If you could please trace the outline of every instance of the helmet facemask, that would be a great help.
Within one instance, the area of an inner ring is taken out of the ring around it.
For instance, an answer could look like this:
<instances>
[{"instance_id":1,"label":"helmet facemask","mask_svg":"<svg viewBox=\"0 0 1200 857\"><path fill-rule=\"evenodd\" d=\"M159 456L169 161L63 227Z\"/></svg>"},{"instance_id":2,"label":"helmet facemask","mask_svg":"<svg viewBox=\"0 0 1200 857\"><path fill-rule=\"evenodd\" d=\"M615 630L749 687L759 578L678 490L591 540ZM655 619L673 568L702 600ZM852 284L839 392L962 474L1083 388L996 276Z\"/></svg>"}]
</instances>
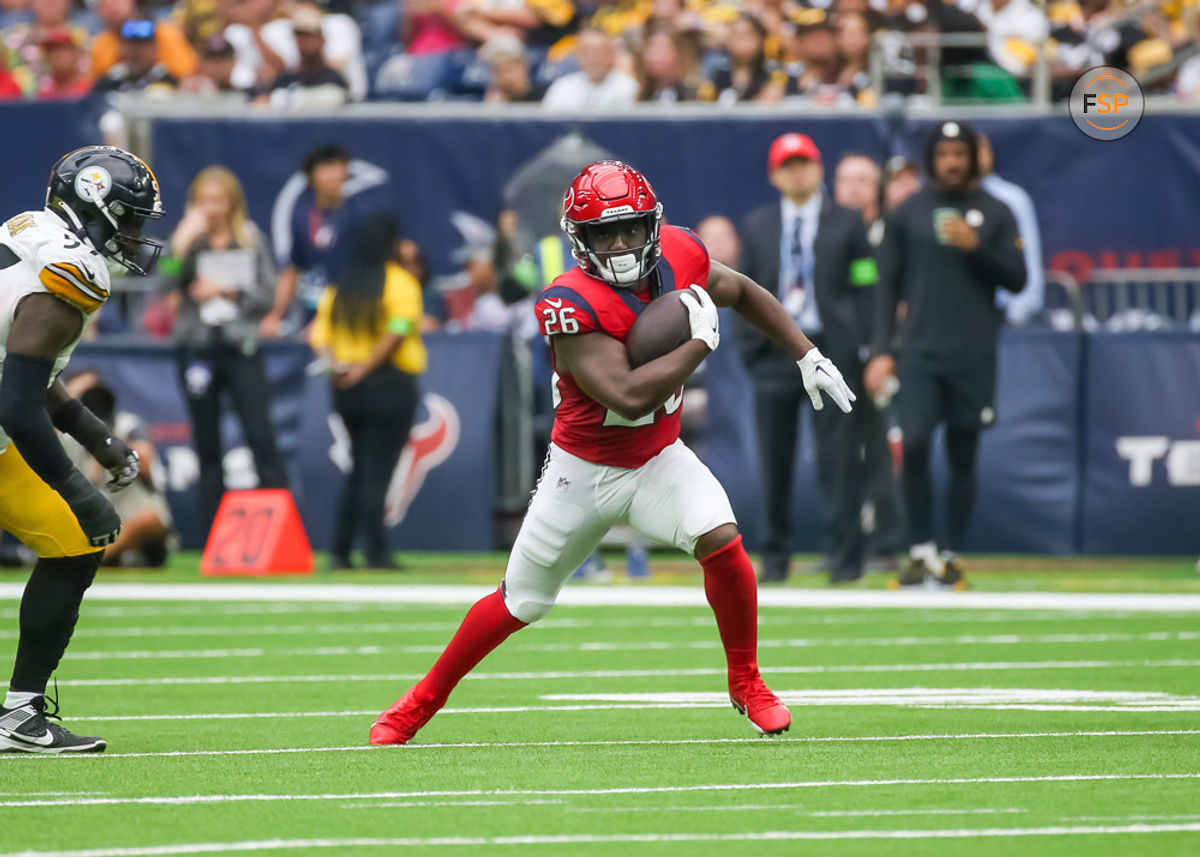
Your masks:
<instances>
[{"instance_id":1,"label":"helmet facemask","mask_svg":"<svg viewBox=\"0 0 1200 857\"><path fill-rule=\"evenodd\" d=\"M162 216L161 211L134 208L118 200L109 201L92 199L93 203L111 228L111 232L97 248L121 266L135 274L145 276L154 266L163 248L162 243L142 236L143 223L148 219L157 219Z\"/></svg>"},{"instance_id":2,"label":"helmet facemask","mask_svg":"<svg viewBox=\"0 0 1200 857\"><path fill-rule=\"evenodd\" d=\"M660 253L661 203L651 211L633 215L618 215L580 223L564 217L562 226L572 245L573 255L585 270L612 285L625 288L635 287L651 273L657 263ZM620 239L622 246L617 249L599 249L610 246Z\"/></svg>"}]
</instances>

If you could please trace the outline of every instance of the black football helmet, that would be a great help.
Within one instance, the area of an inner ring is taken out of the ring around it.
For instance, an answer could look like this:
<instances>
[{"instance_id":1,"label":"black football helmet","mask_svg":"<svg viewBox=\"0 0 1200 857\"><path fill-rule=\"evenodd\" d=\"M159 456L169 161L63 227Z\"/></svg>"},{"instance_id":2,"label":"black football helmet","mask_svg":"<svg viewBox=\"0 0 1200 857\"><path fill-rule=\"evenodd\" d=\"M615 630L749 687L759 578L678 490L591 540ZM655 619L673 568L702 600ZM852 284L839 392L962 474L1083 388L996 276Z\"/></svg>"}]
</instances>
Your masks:
<instances>
[{"instance_id":1,"label":"black football helmet","mask_svg":"<svg viewBox=\"0 0 1200 857\"><path fill-rule=\"evenodd\" d=\"M136 274L145 275L154 265L162 249L162 243L141 236L145 220L162 218L163 214L159 185L154 174L145 162L131 153L113 146L87 146L71 152L61 158L51 169L45 206L67 222L69 228L88 239L97 251Z\"/></svg>"}]
</instances>

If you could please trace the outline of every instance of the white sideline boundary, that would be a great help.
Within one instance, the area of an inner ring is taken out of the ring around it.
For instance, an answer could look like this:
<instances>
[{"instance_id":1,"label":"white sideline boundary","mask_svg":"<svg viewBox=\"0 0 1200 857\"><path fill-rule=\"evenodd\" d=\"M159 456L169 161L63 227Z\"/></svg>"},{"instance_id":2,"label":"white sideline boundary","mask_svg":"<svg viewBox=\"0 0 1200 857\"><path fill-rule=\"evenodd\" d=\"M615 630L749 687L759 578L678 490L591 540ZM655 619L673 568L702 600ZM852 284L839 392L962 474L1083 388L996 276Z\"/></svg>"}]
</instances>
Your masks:
<instances>
[{"instance_id":1,"label":"white sideline boundary","mask_svg":"<svg viewBox=\"0 0 1200 857\"><path fill-rule=\"evenodd\" d=\"M1200 613L1200 594L1170 593L958 592L927 591L899 592L876 590L760 589L760 607L821 608L875 608L974 609ZM409 604L468 605L495 590L494 586L461 585L200 583L194 584L165 583L145 584L99 582L89 589L87 600L170 601L364 602ZM707 602L701 586L631 586L565 587L558 600L561 605L652 607L707 607ZM23 589L23 583L0 583L0 599L18 599Z\"/></svg>"},{"instance_id":2,"label":"white sideline boundary","mask_svg":"<svg viewBox=\"0 0 1200 857\"><path fill-rule=\"evenodd\" d=\"M232 842L214 842L142 847L124 847L60 851L25 851L0 854L0 857L165 857L169 855L276 851L308 849L397 848L463 846L692 843L707 842L761 842L859 840L912 840L1107 835L1141 835L1200 831L1200 823L1151 824L1011 828L808 831L799 830L716 834L692 833L672 833L548 835L542 834L488 837L376 838L264 840Z\"/></svg>"}]
</instances>

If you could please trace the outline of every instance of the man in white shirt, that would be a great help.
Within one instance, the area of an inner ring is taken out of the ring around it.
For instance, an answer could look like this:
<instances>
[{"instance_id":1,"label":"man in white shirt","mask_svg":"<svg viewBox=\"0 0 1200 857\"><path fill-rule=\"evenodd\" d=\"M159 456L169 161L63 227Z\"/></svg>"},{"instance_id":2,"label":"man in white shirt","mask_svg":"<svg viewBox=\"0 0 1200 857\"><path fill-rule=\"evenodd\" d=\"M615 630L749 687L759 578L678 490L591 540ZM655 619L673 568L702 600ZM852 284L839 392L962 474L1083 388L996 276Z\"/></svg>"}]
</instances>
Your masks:
<instances>
[{"instance_id":1,"label":"man in white shirt","mask_svg":"<svg viewBox=\"0 0 1200 857\"><path fill-rule=\"evenodd\" d=\"M1022 77L1030 74L1036 61L1036 45L1048 37L1049 25L1043 11L1030 0L982 0L973 11L987 30L988 36L988 52L993 61L1015 76Z\"/></svg>"},{"instance_id":2,"label":"man in white shirt","mask_svg":"<svg viewBox=\"0 0 1200 857\"><path fill-rule=\"evenodd\" d=\"M741 231L742 249L740 270L777 296L784 308L824 353L836 353L838 364L850 367L845 376L861 393L861 352L866 342L876 270L860 213L839 205L823 192L824 169L819 149L811 138L798 132L779 136L768 152L768 176L781 198L746 215ZM785 373L787 355L769 339L746 324L734 322L742 357L752 381L759 452L763 483L764 530L760 583L781 583L787 578L792 550L792 498L800 412L806 393ZM813 423L827 565L832 583L850 583L863 576L865 547L861 521L864 485L860 426L855 414L813 409Z\"/></svg>"},{"instance_id":3,"label":"man in white shirt","mask_svg":"<svg viewBox=\"0 0 1200 857\"><path fill-rule=\"evenodd\" d=\"M982 189L1005 204L1013 214L1022 241L1027 277L1024 289L1014 294L1002 289L997 290L996 304L1004 310L1008 323L1017 326L1025 324L1044 308L1045 286L1041 239L1035 207L1029 194L1021 187L996 175L994 171L994 151L987 137L980 133L978 157Z\"/></svg>"},{"instance_id":4,"label":"man in white shirt","mask_svg":"<svg viewBox=\"0 0 1200 857\"><path fill-rule=\"evenodd\" d=\"M297 5L290 18L274 18L277 4L269 0L247 0L241 13L242 22L230 24L224 31L225 38L234 46L237 61L231 77L232 86L241 89L251 89L270 84L280 71L297 71L300 61L300 54L295 35L294 24L299 24L301 29L319 26L324 37L323 55L326 63L345 78L352 100L362 100L367 94L368 84L360 29L352 17L342 14L324 14L318 7L308 4Z\"/></svg>"},{"instance_id":5,"label":"man in white shirt","mask_svg":"<svg viewBox=\"0 0 1200 857\"><path fill-rule=\"evenodd\" d=\"M638 93L638 83L633 77L616 69L616 45L611 37L597 29L585 28L579 32L575 54L581 67L580 71L565 75L552 83L542 102L547 109L561 111L610 110L625 108L636 102Z\"/></svg>"}]
</instances>

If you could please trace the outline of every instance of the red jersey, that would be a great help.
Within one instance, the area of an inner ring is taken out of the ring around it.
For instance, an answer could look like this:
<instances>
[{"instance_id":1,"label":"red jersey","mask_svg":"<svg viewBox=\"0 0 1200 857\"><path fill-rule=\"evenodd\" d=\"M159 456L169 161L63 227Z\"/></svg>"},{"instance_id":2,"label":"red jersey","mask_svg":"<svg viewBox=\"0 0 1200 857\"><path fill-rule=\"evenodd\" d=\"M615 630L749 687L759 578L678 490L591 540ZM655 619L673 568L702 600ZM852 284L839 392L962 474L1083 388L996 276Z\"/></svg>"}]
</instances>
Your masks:
<instances>
[{"instance_id":1,"label":"red jersey","mask_svg":"<svg viewBox=\"0 0 1200 857\"><path fill-rule=\"evenodd\" d=\"M697 236L688 229L663 225L660 235L661 255L647 287L639 290L612 286L577 267L558 276L540 295L536 308L540 332L547 337L599 331L624 342L638 315L653 298L672 290L685 289L694 284L706 287L710 266L709 255ZM571 375L559 372L555 364L554 383L555 415L551 441L563 449L585 460L604 465L636 469L679 438L682 388L658 410L637 420L627 420L584 394Z\"/></svg>"}]
</instances>

